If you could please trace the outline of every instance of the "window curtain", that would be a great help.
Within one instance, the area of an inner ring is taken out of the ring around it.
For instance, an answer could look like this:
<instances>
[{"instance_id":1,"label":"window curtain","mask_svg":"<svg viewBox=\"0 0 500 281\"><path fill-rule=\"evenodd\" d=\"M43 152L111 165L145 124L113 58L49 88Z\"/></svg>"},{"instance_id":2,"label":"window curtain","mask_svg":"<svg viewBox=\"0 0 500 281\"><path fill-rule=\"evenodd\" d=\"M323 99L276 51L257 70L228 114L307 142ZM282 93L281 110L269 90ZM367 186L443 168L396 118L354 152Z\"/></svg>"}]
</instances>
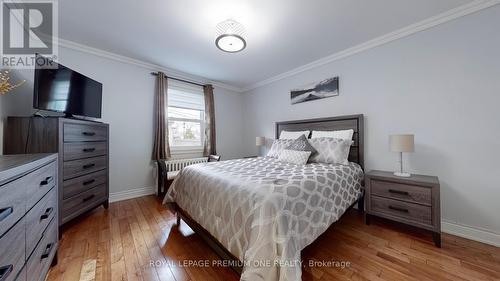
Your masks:
<instances>
[{"instance_id":1,"label":"window curtain","mask_svg":"<svg viewBox=\"0 0 500 281\"><path fill-rule=\"evenodd\" d=\"M168 132L168 111L167 113L168 105L168 83L167 78L163 72L158 72L156 80L155 92L154 131L154 143L152 157L153 160L157 160L166 159L170 158L170 152Z\"/></svg>"},{"instance_id":2,"label":"window curtain","mask_svg":"<svg viewBox=\"0 0 500 281\"><path fill-rule=\"evenodd\" d=\"M214 100L213 89L213 85L205 85L203 88L204 92L205 110L205 131L204 150L203 154L205 157L211 155L216 155L216 140L215 119Z\"/></svg>"}]
</instances>

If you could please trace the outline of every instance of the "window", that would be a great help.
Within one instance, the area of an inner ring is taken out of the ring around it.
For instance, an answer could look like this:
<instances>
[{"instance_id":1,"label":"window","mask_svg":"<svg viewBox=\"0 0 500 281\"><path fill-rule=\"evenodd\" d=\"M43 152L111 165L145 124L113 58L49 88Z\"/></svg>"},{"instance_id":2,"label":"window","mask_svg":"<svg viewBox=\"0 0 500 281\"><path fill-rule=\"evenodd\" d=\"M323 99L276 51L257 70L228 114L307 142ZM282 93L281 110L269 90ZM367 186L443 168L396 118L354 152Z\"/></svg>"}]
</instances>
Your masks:
<instances>
[{"instance_id":1,"label":"window","mask_svg":"<svg viewBox=\"0 0 500 281\"><path fill-rule=\"evenodd\" d=\"M180 82L170 79L168 89L168 118L169 140L170 147L173 151L186 150L202 150L204 142L205 118L205 110L203 90L202 87Z\"/></svg>"}]
</instances>

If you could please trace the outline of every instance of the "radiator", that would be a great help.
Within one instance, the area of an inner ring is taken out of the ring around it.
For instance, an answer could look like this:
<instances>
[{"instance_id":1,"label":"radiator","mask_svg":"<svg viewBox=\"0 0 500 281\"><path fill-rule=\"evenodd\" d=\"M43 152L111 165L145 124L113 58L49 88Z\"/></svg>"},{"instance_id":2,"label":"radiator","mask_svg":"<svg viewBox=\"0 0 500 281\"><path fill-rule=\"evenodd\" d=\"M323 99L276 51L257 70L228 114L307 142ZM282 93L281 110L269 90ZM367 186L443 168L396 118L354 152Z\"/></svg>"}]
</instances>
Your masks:
<instances>
[{"instance_id":1,"label":"radiator","mask_svg":"<svg viewBox=\"0 0 500 281\"><path fill-rule=\"evenodd\" d=\"M165 164L168 172L179 171L183 168L187 166L200 163L204 163L208 161L208 157L203 157L201 158L180 159L178 159L165 161Z\"/></svg>"}]
</instances>

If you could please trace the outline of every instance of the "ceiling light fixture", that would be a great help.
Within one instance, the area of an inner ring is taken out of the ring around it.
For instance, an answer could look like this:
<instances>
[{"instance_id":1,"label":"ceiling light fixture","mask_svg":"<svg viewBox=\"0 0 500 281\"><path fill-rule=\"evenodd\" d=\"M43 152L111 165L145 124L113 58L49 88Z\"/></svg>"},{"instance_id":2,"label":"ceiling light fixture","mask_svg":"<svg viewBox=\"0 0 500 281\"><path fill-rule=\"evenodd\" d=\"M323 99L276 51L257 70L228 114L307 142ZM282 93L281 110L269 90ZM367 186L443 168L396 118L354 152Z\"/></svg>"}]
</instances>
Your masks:
<instances>
[{"instance_id":1,"label":"ceiling light fixture","mask_svg":"<svg viewBox=\"0 0 500 281\"><path fill-rule=\"evenodd\" d=\"M217 47L221 50L225 52L234 53L241 51L246 48L245 33L245 29L243 25L236 21L231 19L229 19L220 23L216 27L216 38L215 43Z\"/></svg>"}]
</instances>

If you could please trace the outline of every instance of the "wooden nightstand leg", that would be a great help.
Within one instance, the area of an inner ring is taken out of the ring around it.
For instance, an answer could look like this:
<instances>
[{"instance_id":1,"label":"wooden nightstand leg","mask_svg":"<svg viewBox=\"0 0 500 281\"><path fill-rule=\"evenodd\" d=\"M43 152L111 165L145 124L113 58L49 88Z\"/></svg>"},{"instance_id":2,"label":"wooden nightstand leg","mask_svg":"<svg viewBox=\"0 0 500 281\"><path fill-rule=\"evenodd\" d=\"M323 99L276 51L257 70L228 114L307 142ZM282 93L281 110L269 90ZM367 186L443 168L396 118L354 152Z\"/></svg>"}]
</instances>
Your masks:
<instances>
[{"instance_id":1,"label":"wooden nightstand leg","mask_svg":"<svg viewBox=\"0 0 500 281\"><path fill-rule=\"evenodd\" d=\"M441 248L441 233L437 232L433 232L433 240L435 244L436 247Z\"/></svg>"},{"instance_id":2,"label":"wooden nightstand leg","mask_svg":"<svg viewBox=\"0 0 500 281\"><path fill-rule=\"evenodd\" d=\"M53 258L51 265L52 266L56 266L58 262L58 253L57 251Z\"/></svg>"},{"instance_id":3,"label":"wooden nightstand leg","mask_svg":"<svg viewBox=\"0 0 500 281\"><path fill-rule=\"evenodd\" d=\"M362 197L358 200L357 207L359 212L363 213L364 211L364 197Z\"/></svg>"},{"instance_id":4,"label":"wooden nightstand leg","mask_svg":"<svg viewBox=\"0 0 500 281\"><path fill-rule=\"evenodd\" d=\"M364 217L364 221L366 225L370 225L370 215L365 212Z\"/></svg>"}]
</instances>

